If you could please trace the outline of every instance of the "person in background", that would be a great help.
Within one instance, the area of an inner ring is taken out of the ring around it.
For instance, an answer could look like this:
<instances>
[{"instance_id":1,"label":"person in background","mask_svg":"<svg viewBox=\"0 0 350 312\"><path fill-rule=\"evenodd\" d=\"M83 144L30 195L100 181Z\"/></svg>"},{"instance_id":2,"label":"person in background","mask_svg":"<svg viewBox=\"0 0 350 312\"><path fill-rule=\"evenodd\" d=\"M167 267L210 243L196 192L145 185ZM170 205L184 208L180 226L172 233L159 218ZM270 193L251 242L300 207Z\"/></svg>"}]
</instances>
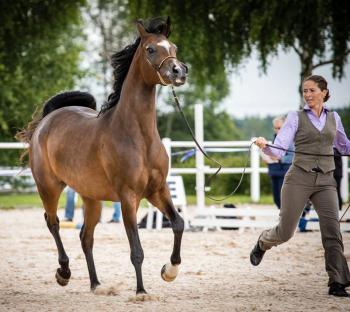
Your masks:
<instances>
[{"instance_id":1,"label":"person in background","mask_svg":"<svg viewBox=\"0 0 350 312\"><path fill-rule=\"evenodd\" d=\"M113 202L113 207L114 209L112 217L110 221L107 222L109 223L120 223L121 217L121 203L119 202Z\"/></svg>"},{"instance_id":2,"label":"person in background","mask_svg":"<svg viewBox=\"0 0 350 312\"><path fill-rule=\"evenodd\" d=\"M281 201L280 199L281 195L281 191L284 179L284 177L292 163L294 154L292 151L294 151L294 144L291 144L288 149L285 155L279 159L272 156L267 155L261 152L263 160L268 164L268 174L271 178L273 195L274 202L280 210ZM308 230L306 229L307 223L306 215L308 214L311 208L311 203L309 199L304 208L304 210L298 224L298 228L300 232L307 232ZM275 118L272 121L274 133L273 143L283 125L285 121L285 116L279 116Z\"/></svg>"},{"instance_id":3,"label":"person in background","mask_svg":"<svg viewBox=\"0 0 350 312\"><path fill-rule=\"evenodd\" d=\"M336 186L337 191L339 207L339 210L343 209L342 208L343 202L341 194L341 190L340 185L341 187L341 181L343 174L343 169L341 153L334 147L333 146L334 156L335 168L334 173L334 177L336 181L337 187Z\"/></svg>"},{"instance_id":4,"label":"person in background","mask_svg":"<svg viewBox=\"0 0 350 312\"><path fill-rule=\"evenodd\" d=\"M74 218L75 202L75 195L76 193L72 188L68 187L67 190L67 195L66 200L65 211L64 220L70 222L72 222ZM120 202L113 202L113 206L114 210L113 212L112 219L107 223L119 223L121 218L121 206Z\"/></svg>"},{"instance_id":5,"label":"person in background","mask_svg":"<svg viewBox=\"0 0 350 312\"><path fill-rule=\"evenodd\" d=\"M263 160L267 163L268 167L268 175L270 176L272 184L273 200L276 205L280 210L280 202L281 204L280 198L281 190L284 178L285 175L289 168L292 163L293 157L293 152L286 152L286 154L279 159L275 157L267 155L262 152L261 155ZM275 118L272 121L274 133L274 137L273 142L282 127L285 120L285 116L279 116ZM294 146L293 144L287 149L294 151Z\"/></svg>"},{"instance_id":6,"label":"person in background","mask_svg":"<svg viewBox=\"0 0 350 312\"><path fill-rule=\"evenodd\" d=\"M318 215L325 260L325 266L328 276L328 294L340 297L350 297L350 294L346 291L346 287L350 286L350 272L344 253L344 247L340 230L339 215L339 206L334 175L335 166L334 157L318 156L333 154L333 145L337 148L341 154L350 154L350 142L346 135L339 115L335 111L331 112L324 104L330 97L327 82L322 76L313 75L303 80L302 88L305 105L303 109L297 112L292 112L288 114L285 124L275 139L274 145L285 150L294 142L296 152L292 165L285 176L282 188L280 216L279 223L274 227L262 232L250 254L250 263L255 266L260 264L266 251L287 241L293 236L306 202L310 198ZM265 154L275 157L280 157L284 154L283 150L268 147L266 138L260 137L256 139L255 144L261 148Z\"/></svg>"}]
</instances>

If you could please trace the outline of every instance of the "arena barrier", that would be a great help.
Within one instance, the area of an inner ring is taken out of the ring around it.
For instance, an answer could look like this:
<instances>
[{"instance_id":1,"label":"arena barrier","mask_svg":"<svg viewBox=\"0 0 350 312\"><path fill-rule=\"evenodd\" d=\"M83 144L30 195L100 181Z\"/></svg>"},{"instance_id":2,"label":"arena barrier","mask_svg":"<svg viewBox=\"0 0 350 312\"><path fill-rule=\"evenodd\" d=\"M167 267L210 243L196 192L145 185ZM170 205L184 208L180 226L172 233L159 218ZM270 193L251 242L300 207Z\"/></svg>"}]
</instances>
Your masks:
<instances>
[{"instance_id":1,"label":"arena barrier","mask_svg":"<svg viewBox=\"0 0 350 312\"><path fill-rule=\"evenodd\" d=\"M279 215L279 209L269 209L257 208L253 209L249 207L239 208L217 208L214 206L202 209L197 209L195 212L195 216L190 222L190 227L200 227L204 231L211 229L219 230L226 229L239 229L241 232L248 228L253 229L270 228L274 226L278 223ZM306 223L305 230L319 230L319 226L318 217L316 211L312 209L309 213L306 214L305 219ZM350 231L350 211L347 211L340 225L342 231ZM340 211L340 217L344 212Z\"/></svg>"},{"instance_id":2,"label":"arena barrier","mask_svg":"<svg viewBox=\"0 0 350 312\"><path fill-rule=\"evenodd\" d=\"M195 136L197 141L204 149L209 148L214 148L221 149L221 152L226 152L240 151L245 150L247 154L251 145L249 167L245 168L222 168L220 174L241 174L244 169L246 174L249 175L250 181L250 191L251 201L254 203L260 201L260 173L267 173L267 168L260 165L260 153L258 147L252 143L253 139L249 141L204 141L203 112L203 105L199 104L195 104L194 110L195 112ZM194 168L173 168L171 165L171 156L169 156L169 162L170 174L182 175L185 174L196 174L196 190L197 208L205 208L205 176L216 172L217 168L213 167L205 166L204 159L204 155L197 149L195 149L195 156L196 164ZM349 197L349 174L348 157L342 157L343 165L343 176L341 186L341 192L344 202L347 202ZM195 143L192 141L173 141L168 138L164 138L163 143L169 155L173 155L173 148L195 148Z\"/></svg>"}]
</instances>

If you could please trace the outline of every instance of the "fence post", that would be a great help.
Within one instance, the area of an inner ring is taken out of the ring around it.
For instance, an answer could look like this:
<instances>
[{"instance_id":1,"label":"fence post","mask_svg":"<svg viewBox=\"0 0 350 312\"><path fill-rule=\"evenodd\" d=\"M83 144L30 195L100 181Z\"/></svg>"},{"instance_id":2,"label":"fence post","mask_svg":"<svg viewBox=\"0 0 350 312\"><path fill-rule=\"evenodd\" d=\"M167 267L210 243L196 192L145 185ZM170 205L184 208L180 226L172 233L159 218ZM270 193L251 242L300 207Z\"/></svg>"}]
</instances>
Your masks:
<instances>
[{"instance_id":1,"label":"fence post","mask_svg":"<svg viewBox=\"0 0 350 312\"><path fill-rule=\"evenodd\" d=\"M341 192L342 198L344 202L347 202L349 198L349 182L348 163L348 157L342 157L343 171L343 176L341 182Z\"/></svg>"},{"instance_id":2,"label":"fence post","mask_svg":"<svg viewBox=\"0 0 350 312\"><path fill-rule=\"evenodd\" d=\"M169 170L168 175L170 174L171 164L171 139L169 138L164 138L163 137L162 142L168 155L169 159Z\"/></svg>"},{"instance_id":3,"label":"fence post","mask_svg":"<svg viewBox=\"0 0 350 312\"><path fill-rule=\"evenodd\" d=\"M251 160L251 181L250 185L251 191L251 198L252 202L258 202L260 199L260 174L259 170L260 166L260 160L259 149L254 143L251 147L250 162Z\"/></svg>"},{"instance_id":4,"label":"fence post","mask_svg":"<svg viewBox=\"0 0 350 312\"><path fill-rule=\"evenodd\" d=\"M205 184L204 163L204 155L196 148L196 190L197 208L205 208L205 193L204 188ZM203 106L200 104L195 104L195 136L197 141L199 145L203 147L204 136L203 121Z\"/></svg>"}]
</instances>

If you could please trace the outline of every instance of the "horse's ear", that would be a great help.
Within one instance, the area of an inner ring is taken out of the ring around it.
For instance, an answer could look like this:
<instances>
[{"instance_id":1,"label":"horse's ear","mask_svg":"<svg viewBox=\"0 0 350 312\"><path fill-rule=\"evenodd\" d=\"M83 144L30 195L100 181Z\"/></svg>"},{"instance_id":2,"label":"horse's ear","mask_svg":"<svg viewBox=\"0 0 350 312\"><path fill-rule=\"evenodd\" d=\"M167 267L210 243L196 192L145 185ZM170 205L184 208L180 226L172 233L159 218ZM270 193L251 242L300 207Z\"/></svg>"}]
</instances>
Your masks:
<instances>
[{"instance_id":1,"label":"horse's ear","mask_svg":"<svg viewBox=\"0 0 350 312\"><path fill-rule=\"evenodd\" d=\"M140 37L143 37L147 35L149 33L147 33L141 20L138 20L137 23L137 27Z\"/></svg>"},{"instance_id":2,"label":"horse's ear","mask_svg":"<svg viewBox=\"0 0 350 312\"><path fill-rule=\"evenodd\" d=\"M163 35L167 37L167 38L169 37L171 32L170 27L171 25L170 16L168 16L166 22L166 27L164 29Z\"/></svg>"}]
</instances>

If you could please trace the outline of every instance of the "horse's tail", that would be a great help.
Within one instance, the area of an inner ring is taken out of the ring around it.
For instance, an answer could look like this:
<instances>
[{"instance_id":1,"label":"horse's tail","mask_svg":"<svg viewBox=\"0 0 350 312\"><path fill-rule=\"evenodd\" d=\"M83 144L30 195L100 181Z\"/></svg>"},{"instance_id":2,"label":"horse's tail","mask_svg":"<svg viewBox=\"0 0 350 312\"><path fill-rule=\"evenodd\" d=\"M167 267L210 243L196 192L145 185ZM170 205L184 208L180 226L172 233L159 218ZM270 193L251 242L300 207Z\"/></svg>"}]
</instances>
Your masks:
<instances>
[{"instance_id":1,"label":"horse's tail","mask_svg":"<svg viewBox=\"0 0 350 312\"><path fill-rule=\"evenodd\" d=\"M42 110L37 108L32 117L32 119L25 128L17 132L15 138L19 141L30 144L33 134L38 125L43 118L50 113L55 110L63 107L74 106L81 106L90 108L96 110L96 102L94 97L90 94L86 92L74 91L69 91L60 93L54 96L44 103ZM27 149L21 154L20 159L22 164L24 158L28 153Z\"/></svg>"},{"instance_id":2,"label":"horse's tail","mask_svg":"<svg viewBox=\"0 0 350 312\"><path fill-rule=\"evenodd\" d=\"M74 106L81 106L90 108L96 110L96 102L94 97L90 94L86 92L74 91L69 91L60 93L54 96L45 102L42 109L37 109L34 113L31 120L26 127L18 132L15 137L18 140L25 143L30 143L33 134L38 125L43 118L47 115L53 111L63 107Z\"/></svg>"}]
</instances>

